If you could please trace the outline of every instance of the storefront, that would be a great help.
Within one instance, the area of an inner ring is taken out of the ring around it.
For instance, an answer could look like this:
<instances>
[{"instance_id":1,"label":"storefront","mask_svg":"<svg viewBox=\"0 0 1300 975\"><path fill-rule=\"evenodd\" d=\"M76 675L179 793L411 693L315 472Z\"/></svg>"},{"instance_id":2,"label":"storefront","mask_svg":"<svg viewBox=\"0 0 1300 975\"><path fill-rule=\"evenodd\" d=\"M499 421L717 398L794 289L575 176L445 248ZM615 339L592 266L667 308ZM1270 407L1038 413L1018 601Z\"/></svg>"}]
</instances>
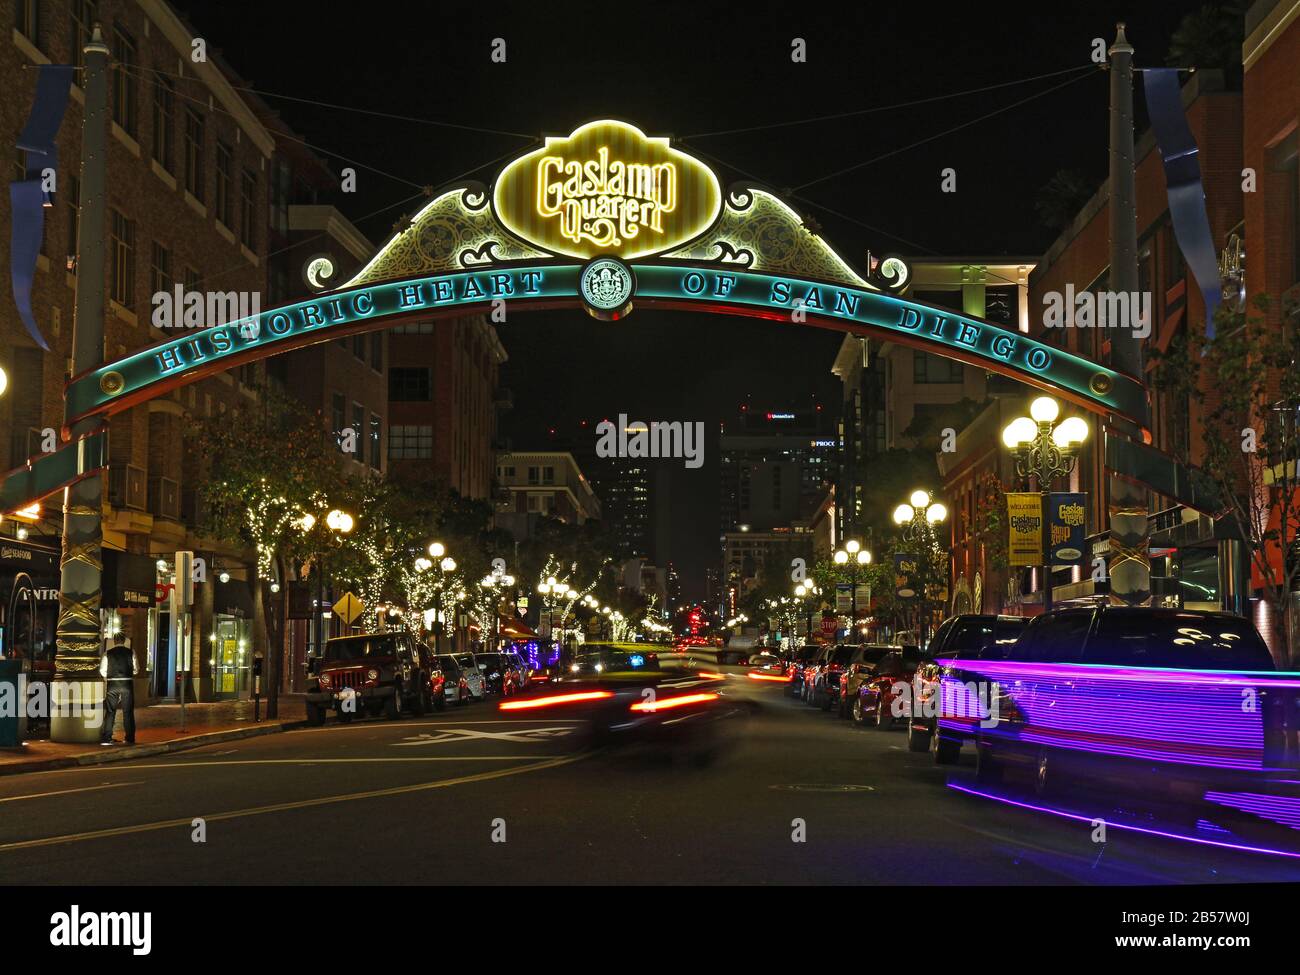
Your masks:
<instances>
[{"instance_id":1,"label":"storefront","mask_svg":"<svg viewBox=\"0 0 1300 975\"><path fill-rule=\"evenodd\" d=\"M6 657L20 656L34 661L52 664L55 648L55 630L57 622L59 585L59 553L56 549L7 538L0 541L0 652Z\"/></svg>"},{"instance_id":2,"label":"storefront","mask_svg":"<svg viewBox=\"0 0 1300 975\"><path fill-rule=\"evenodd\" d=\"M253 635L252 631L253 603L247 581L230 578L226 583L216 579L213 600L212 631L207 635L213 700L248 698L252 693Z\"/></svg>"},{"instance_id":3,"label":"storefront","mask_svg":"<svg viewBox=\"0 0 1300 975\"><path fill-rule=\"evenodd\" d=\"M154 634L157 568L153 557L130 552L106 548L102 550L103 566L101 612L103 633L107 643L120 633L125 636L141 670L136 689L138 697L164 696L156 692L155 674L157 665Z\"/></svg>"}]
</instances>

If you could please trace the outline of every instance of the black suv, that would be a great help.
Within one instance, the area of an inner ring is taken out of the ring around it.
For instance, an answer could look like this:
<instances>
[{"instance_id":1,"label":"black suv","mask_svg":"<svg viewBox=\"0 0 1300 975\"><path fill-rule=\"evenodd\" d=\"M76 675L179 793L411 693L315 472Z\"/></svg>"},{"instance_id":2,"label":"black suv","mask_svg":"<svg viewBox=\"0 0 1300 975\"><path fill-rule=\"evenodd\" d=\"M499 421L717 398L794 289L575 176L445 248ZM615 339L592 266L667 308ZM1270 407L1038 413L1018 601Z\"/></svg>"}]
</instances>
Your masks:
<instances>
[{"instance_id":1,"label":"black suv","mask_svg":"<svg viewBox=\"0 0 1300 975\"><path fill-rule=\"evenodd\" d=\"M1119 788L1195 782L1206 776L1220 782L1237 774L1258 777L1263 770L1285 767L1285 727L1295 719L1295 692L1213 672L1275 672L1272 656L1250 621L1228 613L1153 608L1100 606L1057 610L1035 617L1006 655L988 723L976 731L978 779L999 782L1007 765L1029 768L1039 794L1051 791L1065 778L1095 778ZM1178 675L1178 671L1198 671L1196 677ZM1141 679L1142 669L1151 669L1151 679ZM1152 777L1153 765L1164 771Z\"/></svg>"},{"instance_id":2,"label":"black suv","mask_svg":"<svg viewBox=\"0 0 1300 975\"><path fill-rule=\"evenodd\" d=\"M305 695L306 716L309 724L318 726L324 723L327 709L334 709L340 721L346 723L364 708L372 714L383 712L396 719L406 708L423 715L432 705L432 662L421 646L405 632L391 631L334 638L326 641L322 655L313 662L316 687Z\"/></svg>"},{"instance_id":3,"label":"black suv","mask_svg":"<svg viewBox=\"0 0 1300 975\"><path fill-rule=\"evenodd\" d=\"M1011 645L1027 626L1028 618L985 614L961 614L945 620L935 632L923 660L913 676L911 693L905 706L909 751L920 752L929 749L938 765L955 763L959 758L963 738L949 727L939 734L938 723L941 700L941 678L946 674L955 676L958 670L951 666L944 668L935 662L939 659L1003 659Z\"/></svg>"}]
</instances>

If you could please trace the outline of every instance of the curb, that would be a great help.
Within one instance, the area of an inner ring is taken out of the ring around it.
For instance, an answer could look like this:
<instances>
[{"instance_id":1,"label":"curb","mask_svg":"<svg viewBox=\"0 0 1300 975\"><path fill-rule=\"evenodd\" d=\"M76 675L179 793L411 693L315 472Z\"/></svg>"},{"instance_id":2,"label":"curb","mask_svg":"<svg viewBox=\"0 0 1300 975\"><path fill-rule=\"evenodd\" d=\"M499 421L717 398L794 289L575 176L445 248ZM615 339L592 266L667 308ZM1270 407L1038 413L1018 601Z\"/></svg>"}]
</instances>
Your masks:
<instances>
[{"instance_id":1,"label":"curb","mask_svg":"<svg viewBox=\"0 0 1300 975\"><path fill-rule=\"evenodd\" d=\"M203 747L229 741L280 733L292 728L306 727L305 721L278 721L198 735L192 735L154 744L130 746L77 755L0 764L0 776L106 764Z\"/></svg>"}]
</instances>

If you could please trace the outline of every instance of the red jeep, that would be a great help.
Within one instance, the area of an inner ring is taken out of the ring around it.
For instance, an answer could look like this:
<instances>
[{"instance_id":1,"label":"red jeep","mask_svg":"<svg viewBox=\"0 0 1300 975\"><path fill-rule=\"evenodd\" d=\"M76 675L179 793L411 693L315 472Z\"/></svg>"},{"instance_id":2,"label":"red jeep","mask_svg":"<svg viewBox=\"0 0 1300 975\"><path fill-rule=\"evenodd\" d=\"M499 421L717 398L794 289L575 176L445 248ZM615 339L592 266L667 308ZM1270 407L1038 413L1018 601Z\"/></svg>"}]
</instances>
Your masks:
<instances>
[{"instance_id":1,"label":"red jeep","mask_svg":"<svg viewBox=\"0 0 1300 975\"><path fill-rule=\"evenodd\" d=\"M434 670L430 654L406 632L392 631L335 638L326 641L323 654L316 662L316 689L306 694L306 714L309 725L319 726L324 723L327 709L334 709L340 721L345 723L364 711L376 715L382 712L391 718L398 718L406 709L422 716L441 701L441 673Z\"/></svg>"}]
</instances>

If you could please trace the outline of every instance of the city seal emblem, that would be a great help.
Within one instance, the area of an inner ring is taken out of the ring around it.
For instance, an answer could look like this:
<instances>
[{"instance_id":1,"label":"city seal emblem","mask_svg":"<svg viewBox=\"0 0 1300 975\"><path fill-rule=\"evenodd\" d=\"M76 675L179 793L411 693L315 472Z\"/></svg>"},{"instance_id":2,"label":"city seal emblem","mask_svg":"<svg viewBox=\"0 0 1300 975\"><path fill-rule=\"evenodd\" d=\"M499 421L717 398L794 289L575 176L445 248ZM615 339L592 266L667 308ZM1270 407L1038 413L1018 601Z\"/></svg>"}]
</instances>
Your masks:
<instances>
[{"instance_id":1,"label":"city seal emblem","mask_svg":"<svg viewBox=\"0 0 1300 975\"><path fill-rule=\"evenodd\" d=\"M616 258L606 256L594 259L583 268L579 280L580 295L589 313L598 319L610 321L621 319L631 311L635 284L633 273L627 265Z\"/></svg>"}]
</instances>

